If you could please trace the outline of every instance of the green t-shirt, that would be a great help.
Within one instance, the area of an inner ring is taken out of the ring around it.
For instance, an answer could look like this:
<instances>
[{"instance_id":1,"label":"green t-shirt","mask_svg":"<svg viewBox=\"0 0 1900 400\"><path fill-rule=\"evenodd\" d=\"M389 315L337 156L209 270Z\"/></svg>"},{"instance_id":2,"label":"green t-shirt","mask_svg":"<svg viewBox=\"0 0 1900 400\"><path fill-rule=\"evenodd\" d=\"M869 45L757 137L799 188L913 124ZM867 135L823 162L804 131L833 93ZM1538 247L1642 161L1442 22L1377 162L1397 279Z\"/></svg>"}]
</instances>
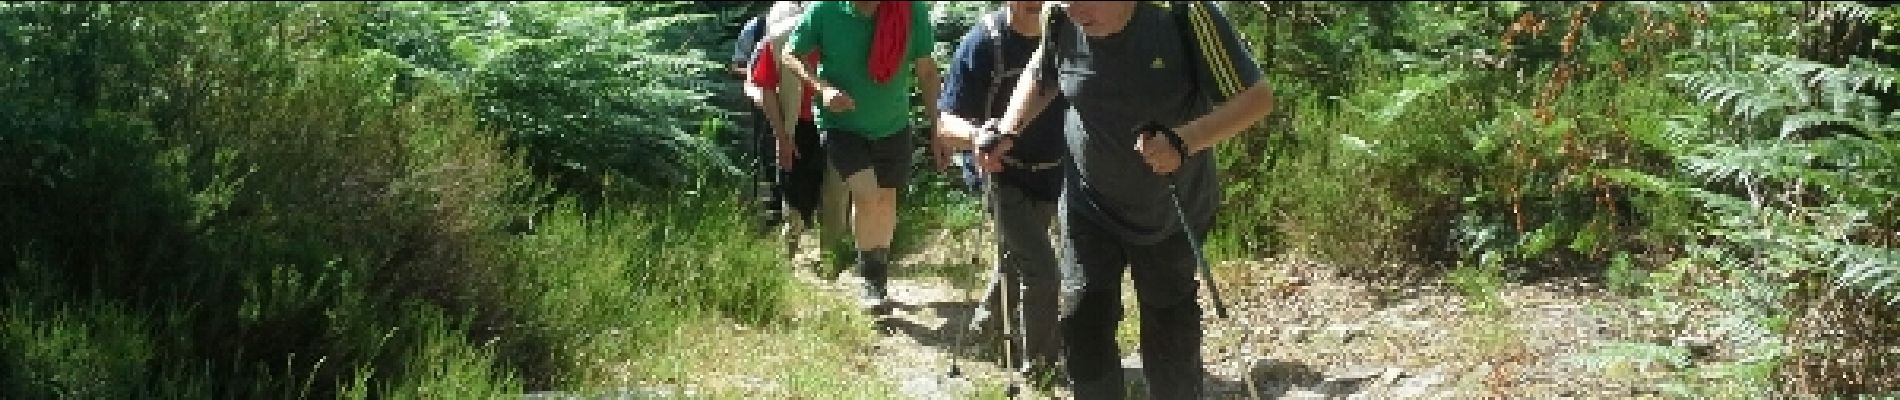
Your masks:
<instances>
[{"instance_id":1,"label":"green t-shirt","mask_svg":"<svg viewBox=\"0 0 1900 400\"><path fill-rule=\"evenodd\" d=\"M799 55L816 49L820 54L817 71L819 78L830 83L850 96L856 102L853 110L841 113L835 113L825 109L820 99L816 103L815 123L819 128L852 131L873 139L882 138L901 131L907 127L911 101L910 93L916 81L914 60L931 56L934 34L927 2L912 2L913 17L906 54L895 76L885 84L878 84L872 79L868 70L869 51L875 26L874 15L859 13L850 1L821 1L808 8L791 37L790 50Z\"/></svg>"}]
</instances>

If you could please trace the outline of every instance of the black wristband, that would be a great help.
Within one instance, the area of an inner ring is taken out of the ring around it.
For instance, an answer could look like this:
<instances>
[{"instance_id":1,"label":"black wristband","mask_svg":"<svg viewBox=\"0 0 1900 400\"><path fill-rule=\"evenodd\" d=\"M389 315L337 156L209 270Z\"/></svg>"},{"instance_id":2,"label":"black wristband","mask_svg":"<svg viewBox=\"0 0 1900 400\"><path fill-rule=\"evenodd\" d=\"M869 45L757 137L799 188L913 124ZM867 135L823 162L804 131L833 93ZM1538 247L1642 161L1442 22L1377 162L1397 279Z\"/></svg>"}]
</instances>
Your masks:
<instances>
[{"instance_id":1,"label":"black wristband","mask_svg":"<svg viewBox=\"0 0 1900 400\"><path fill-rule=\"evenodd\" d=\"M999 145L1006 139L1011 139L1001 132L995 121L984 124L981 128L981 132L975 143L976 147L979 151L987 153Z\"/></svg>"},{"instance_id":2,"label":"black wristband","mask_svg":"<svg viewBox=\"0 0 1900 400\"><path fill-rule=\"evenodd\" d=\"M1162 135L1177 152L1184 161L1190 154L1186 146L1184 138L1180 136L1178 132L1156 122L1151 121L1143 125L1140 129L1144 132L1150 132Z\"/></svg>"}]
</instances>

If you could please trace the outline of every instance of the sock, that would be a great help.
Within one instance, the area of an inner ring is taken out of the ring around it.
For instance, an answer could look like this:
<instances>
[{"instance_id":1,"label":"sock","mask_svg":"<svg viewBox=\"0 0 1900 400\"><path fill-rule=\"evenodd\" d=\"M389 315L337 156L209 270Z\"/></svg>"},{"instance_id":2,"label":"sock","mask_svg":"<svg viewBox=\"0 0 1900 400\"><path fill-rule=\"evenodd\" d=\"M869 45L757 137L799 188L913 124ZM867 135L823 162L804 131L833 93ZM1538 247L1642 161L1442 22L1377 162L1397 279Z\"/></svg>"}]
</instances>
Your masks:
<instances>
[{"instance_id":1,"label":"sock","mask_svg":"<svg viewBox=\"0 0 1900 400\"><path fill-rule=\"evenodd\" d=\"M877 249L858 250L858 256L860 269L860 273L866 280L874 283L881 287L887 279L888 265L888 248L875 248Z\"/></svg>"}]
</instances>

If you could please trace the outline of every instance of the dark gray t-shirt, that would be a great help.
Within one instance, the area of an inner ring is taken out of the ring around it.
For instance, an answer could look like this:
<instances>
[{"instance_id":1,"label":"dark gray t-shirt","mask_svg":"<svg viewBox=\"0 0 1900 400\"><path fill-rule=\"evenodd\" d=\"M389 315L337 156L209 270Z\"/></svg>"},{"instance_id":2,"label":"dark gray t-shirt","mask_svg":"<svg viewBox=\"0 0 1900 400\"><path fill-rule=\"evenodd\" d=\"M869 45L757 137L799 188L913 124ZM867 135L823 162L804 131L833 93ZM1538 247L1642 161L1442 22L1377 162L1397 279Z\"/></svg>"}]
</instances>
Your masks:
<instances>
[{"instance_id":1,"label":"dark gray t-shirt","mask_svg":"<svg viewBox=\"0 0 1900 400\"><path fill-rule=\"evenodd\" d=\"M1259 68L1218 9L1210 8L1203 28L1216 32L1220 43L1201 43L1199 47L1211 47L1232 65L1216 73L1199 57L1190 58L1192 33L1180 25L1171 10L1150 2L1140 2L1125 29L1107 37L1089 38L1057 8L1045 29L1045 63L1038 83L1047 88L1053 84L1068 101L1064 134L1069 157L1065 170L1063 206L1099 222L1125 241L1148 245L1179 231L1179 222L1168 184L1173 182L1187 215L1199 230L1208 230L1221 192L1211 151L1203 151L1188 160L1171 176L1156 175L1134 148L1137 127L1150 120L1175 128L1210 111L1214 84L1250 86L1260 78Z\"/></svg>"}]
</instances>

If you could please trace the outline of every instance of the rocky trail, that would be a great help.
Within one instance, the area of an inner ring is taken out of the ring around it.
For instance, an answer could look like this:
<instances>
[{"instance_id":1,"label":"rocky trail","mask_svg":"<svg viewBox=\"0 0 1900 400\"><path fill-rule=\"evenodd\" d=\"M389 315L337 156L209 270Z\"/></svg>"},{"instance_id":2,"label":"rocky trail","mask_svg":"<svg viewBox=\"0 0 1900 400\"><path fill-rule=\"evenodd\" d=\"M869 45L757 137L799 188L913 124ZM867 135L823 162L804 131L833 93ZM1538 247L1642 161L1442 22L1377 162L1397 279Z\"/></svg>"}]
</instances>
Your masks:
<instances>
[{"instance_id":1,"label":"rocky trail","mask_svg":"<svg viewBox=\"0 0 1900 400\"><path fill-rule=\"evenodd\" d=\"M1219 320L1206 305L1204 351L1209 397L1225 399L1278 398L1622 398L1660 397L1650 374L1640 371L1609 377L1576 362L1599 344L1636 337L1678 337L1665 323L1639 326L1621 321L1659 320L1603 293L1601 287L1581 280L1561 280L1529 285L1504 284L1494 302L1479 304L1440 284L1415 284L1400 290L1337 276L1328 267L1296 260L1229 262L1215 268L1231 316ZM972 247L936 244L905 255L893 264L890 297L894 307L878 320L879 339L863 353L883 379L893 383L910 399L998 398L1009 377L994 351L972 351L970 342L999 344L996 333L959 342L988 270L960 272L977 276L956 281L945 277L948 268L971 268ZM794 256L799 278L844 298L857 297L860 280L850 269L819 271L819 254L808 234L803 251ZM1135 398L1142 393L1133 300L1122 328L1123 366ZM1060 386L1052 390L1027 392L1019 398L1068 398ZM929 243L979 243L940 232ZM1126 298L1133 298L1132 288L1124 284ZM950 376L954 365L962 376Z\"/></svg>"}]
</instances>

